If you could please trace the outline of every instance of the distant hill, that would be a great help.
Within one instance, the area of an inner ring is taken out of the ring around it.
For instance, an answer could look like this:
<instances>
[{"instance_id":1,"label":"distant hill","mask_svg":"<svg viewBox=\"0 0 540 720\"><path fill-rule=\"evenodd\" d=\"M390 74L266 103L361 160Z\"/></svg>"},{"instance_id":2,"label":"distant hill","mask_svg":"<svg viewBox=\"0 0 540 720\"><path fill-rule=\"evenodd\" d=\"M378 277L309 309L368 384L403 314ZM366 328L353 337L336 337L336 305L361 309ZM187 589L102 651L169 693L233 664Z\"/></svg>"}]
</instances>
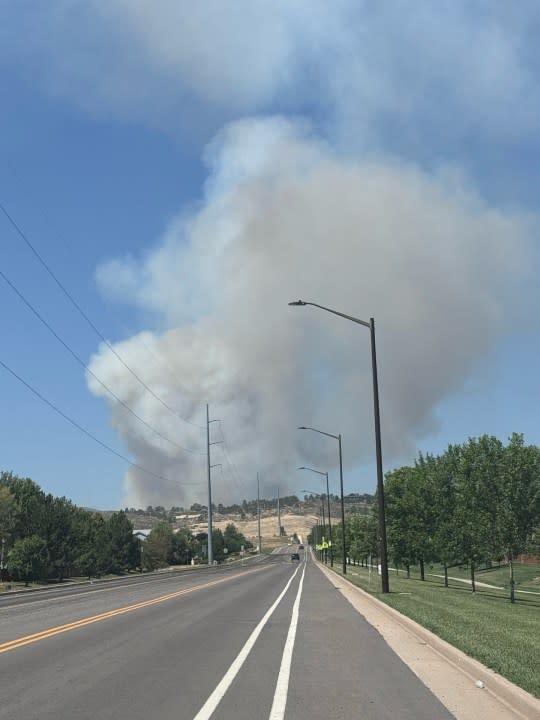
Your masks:
<instances>
[{"instance_id":1,"label":"distant hill","mask_svg":"<svg viewBox=\"0 0 540 720\"><path fill-rule=\"evenodd\" d=\"M188 509L177 506L167 509L163 506L149 507L145 509L123 508L136 530L141 529L150 529L164 521L169 522L178 527L199 525L206 520L207 512L207 506L195 503ZM214 517L216 522L227 521L236 523L257 518L257 500L244 501L242 503L225 506L221 503L214 507ZM281 512L300 516L304 515L317 516L322 502L318 496L306 495L302 501L296 496L287 496L279 500ZM367 493L361 494L352 493L344 497L345 514L365 514L369 513L375 499L373 495ZM272 517L277 516L277 498L270 499L260 499L261 517ZM332 516L338 519L340 515L340 496L330 495ZM99 512L106 519L117 510L98 510L85 508L94 512Z\"/></svg>"}]
</instances>

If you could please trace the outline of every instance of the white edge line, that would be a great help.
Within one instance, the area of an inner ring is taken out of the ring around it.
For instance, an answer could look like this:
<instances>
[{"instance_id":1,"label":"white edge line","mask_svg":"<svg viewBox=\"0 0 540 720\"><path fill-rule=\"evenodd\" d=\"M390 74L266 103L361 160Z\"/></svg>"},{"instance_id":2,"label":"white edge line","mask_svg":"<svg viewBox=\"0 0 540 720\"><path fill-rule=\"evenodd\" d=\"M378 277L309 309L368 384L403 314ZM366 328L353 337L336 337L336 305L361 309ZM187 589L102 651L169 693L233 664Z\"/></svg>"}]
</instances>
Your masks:
<instances>
[{"instance_id":1,"label":"white edge line","mask_svg":"<svg viewBox=\"0 0 540 720\"><path fill-rule=\"evenodd\" d=\"M209 720L218 705L237 675L248 656L262 630L279 604L293 581L301 566L298 566L294 573L287 583L286 586L255 628L224 676L202 707L194 717L194 720Z\"/></svg>"},{"instance_id":2,"label":"white edge line","mask_svg":"<svg viewBox=\"0 0 540 720\"><path fill-rule=\"evenodd\" d=\"M286 708L292 658L299 616L299 609L306 567L304 562L304 567L292 613L291 622L284 648L280 670L275 690L273 703L269 718L269 720L283 720Z\"/></svg>"}]
</instances>

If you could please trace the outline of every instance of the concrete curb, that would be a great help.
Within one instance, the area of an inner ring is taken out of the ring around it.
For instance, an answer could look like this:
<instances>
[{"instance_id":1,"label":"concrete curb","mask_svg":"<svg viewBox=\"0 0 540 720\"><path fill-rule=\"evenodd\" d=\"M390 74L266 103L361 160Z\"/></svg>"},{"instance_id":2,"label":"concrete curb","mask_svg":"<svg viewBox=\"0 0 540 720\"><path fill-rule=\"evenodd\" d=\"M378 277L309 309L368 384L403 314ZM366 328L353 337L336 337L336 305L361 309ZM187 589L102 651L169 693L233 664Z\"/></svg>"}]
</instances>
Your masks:
<instances>
[{"instance_id":1,"label":"concrete curb","mask_svg":"<svg viewBox=\"0 0 540 720\"><path fill-rule=\"evenodd\" d=\"M513 712L527 720L540 719L540 700L500 675L464 653L413 620L363 590L337 572L328 568L317 561L318 568L334 583L341 585L340 589L356 592L363 600L371 603L390 619L397 623L422 644L427 645L462 674L466 675L473 683L480 681L484 684L484 690Z\"/></svg>"}]
</instances>

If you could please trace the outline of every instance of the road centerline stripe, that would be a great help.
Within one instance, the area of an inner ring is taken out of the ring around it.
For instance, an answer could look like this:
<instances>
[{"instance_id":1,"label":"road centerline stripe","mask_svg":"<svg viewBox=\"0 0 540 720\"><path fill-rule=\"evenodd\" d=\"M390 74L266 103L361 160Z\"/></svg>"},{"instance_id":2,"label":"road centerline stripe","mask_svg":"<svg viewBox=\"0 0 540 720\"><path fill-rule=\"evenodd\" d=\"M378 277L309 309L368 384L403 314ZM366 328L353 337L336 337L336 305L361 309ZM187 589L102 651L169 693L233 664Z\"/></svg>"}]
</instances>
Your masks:
<instances>
[{"instance_id":1,"label":"road centerline stripe","mask_svg":"<svg viewBox=\"0 0 540 720\"><path fill-rule=\"evenodd\" d=\"M280 594L259 622L219 683L201 708L195 716L193 720L209 720L243 665L262 631L288 590L301 566L298 566Z\"/></svg>"},{"instance_id":2,"label":"road centerline stripe","mask_svg":"<svg viewBox=\"0 0 540 720\"><path fill-rule=\"evenodd\" d=\"M296 635L299 615L299 609L306 567L306 563L304 561L304 567L293 607L290 624L285 644L279 673L274 695L274 699L269 718L269 720L284 720L286 707L292 658Z\"/></svg>"},{"instance_id":3,"label":"road centerline stripe","mask_svg":"<svg viewBox=\"0 0 540 720\"><path fill-rule=\"evenodd\" d=\"M206 588L229 581L236 578L259 572L272 566L268 565L264 567L246 571L208 582L197 585L126 606L77 620L63 625L57 626L9 641L0 644L0 654L36 642L98 622L144 608Z\"/></svg>"}]
</instances>

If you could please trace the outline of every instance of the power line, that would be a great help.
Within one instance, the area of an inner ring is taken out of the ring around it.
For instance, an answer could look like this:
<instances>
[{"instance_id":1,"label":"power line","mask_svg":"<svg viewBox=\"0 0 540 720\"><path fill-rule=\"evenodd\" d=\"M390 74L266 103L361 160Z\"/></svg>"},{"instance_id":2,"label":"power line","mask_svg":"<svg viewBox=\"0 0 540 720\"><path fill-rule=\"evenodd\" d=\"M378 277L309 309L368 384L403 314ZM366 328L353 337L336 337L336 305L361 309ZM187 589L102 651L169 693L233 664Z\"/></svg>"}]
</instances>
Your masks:
<instances>
[{"instance_id":1,"label":"power line","mask_svg":"<svg viewBox=\"0 0 540 720\"><path fill-rule=\"evenodd\" d=\"M130 459L107 444L98 438L92 433L77 422L59 408L19 375L4 362L0 358L0 365L44 403L77 429L105 449L130 465L157 479L176 485L171 479L149 470L137 463L132 462ZM196 485L201 483L185 483L183 484Z\"/></svg>"},{"instance_id":2,"label":"power line","mask_svg":"<svg viewBox=\"0 0 540 720\"><path fill-rule=\"evenodd\" d=\"M162 356L157 354L144 340L140 332L137 337L138 340L143 346L149 354L153 356L155 360L161 364L174 376L175 371L169 363ZM194 395L193 391L178 380L175 381L183 391L190 395ZM192 422L184 418L181 418L187 423L204 430L204 426ZM122 322L123 327L127 332L133 332L126 327ZM198 403L202 408L202 403Z\"/></svg>"},{"instance_id":3,"label":"power line","mask_svg":"<svg viewBox=\"0 0 540 720\"><path fill-rule=\"evenodd\" d=\"M224 454L233 472L233 476L235 476L238 484L242 487L246 488L246 482L241 477L237 467L234 461L230 455L227 442L224 435L222 424L223 421L220 420L219 423L220 430L223 442L222 445Z\"/></svg>"},{"instance_id":4,"label":"power line","mask_svg":"<svg viewBox=\"0 0 540 720\"><path fill-rule=\"evenodd\" d=\"M149 429L157 436L174 446L186 452L197 454L205 454L199 451L187 448L169 439L146 421L139 415L110 389L86 364L80 357L61 337L39 312L17 288L0 269L0 276L12 290L28 308L43 324L55 338L88 373L120 404L132 415Z\"/></svg>"},{"instance_id":5,"label":"power line","mask_svg":"<svg viewBox=\"0 0 540 720\"><path fill-rule=\"evenodd\" d=\"M124 360L93 322L87 314L59 279L52 270L13 218L8 212L4 205L0 201L0 209L13 227L49 275L96 334L121 363L144 388L159 402L170 412L183 421L191 425L202 428L183 417L172 408L150 388L128 364Z\"/></svg>"}]
</instances>

